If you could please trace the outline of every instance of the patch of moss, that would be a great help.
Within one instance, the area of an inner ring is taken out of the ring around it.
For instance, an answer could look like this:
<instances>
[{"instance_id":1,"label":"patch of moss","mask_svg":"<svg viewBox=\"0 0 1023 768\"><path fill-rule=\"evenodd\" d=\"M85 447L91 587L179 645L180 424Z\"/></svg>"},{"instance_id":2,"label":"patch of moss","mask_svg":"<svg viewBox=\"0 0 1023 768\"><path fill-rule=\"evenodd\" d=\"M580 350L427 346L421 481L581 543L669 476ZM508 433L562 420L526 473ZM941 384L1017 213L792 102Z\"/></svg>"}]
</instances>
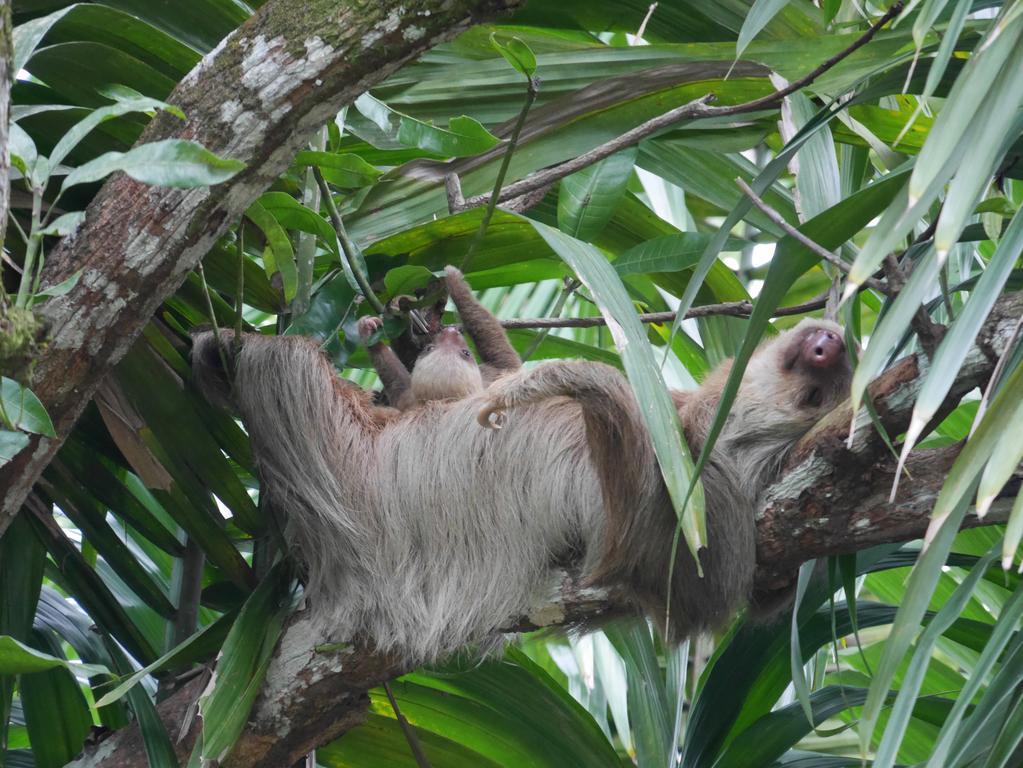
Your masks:
<instances>
[{"instance_id":1,"label":"patch of moss","mask_svg":"<svg viewBox=\"0 0 1023 768\"><path fill-rule=\"evenodd\" d=\"M43 324L29 309L0 306L0 373L27 385L31 377L31 369L42 348L45 331Z\"/></svg>"}]
</instances>

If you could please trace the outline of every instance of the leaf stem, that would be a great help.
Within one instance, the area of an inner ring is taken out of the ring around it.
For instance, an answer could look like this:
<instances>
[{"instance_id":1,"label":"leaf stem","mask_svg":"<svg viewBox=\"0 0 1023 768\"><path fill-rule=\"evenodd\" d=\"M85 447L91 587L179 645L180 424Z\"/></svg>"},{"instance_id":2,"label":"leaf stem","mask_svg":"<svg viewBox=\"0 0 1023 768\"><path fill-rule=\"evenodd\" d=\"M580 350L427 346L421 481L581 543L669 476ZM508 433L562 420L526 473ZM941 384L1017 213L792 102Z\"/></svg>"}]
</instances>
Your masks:
<instances>
[{"instance_id":1,"label":"leaf stem","mask_svg":"<svg viewBox=\"0 0 1023 768\"><path fill-rule=\"evenodd\" d=\"M505 178L522 129L529 111L537 96L539 88L539 79L531 76L528 80L526 98L509 138L495 182L494 188L487 202L487 207L481 220L479 229L466 254L461 265L461 272L468 272L468 267L483 241L487 229L500 198Z\"/></svg>"},{"instance_id":2,"label":"leaf stem","mask_svg":"<svg viewBox=\"0 0 1023 768\"><path fill-rule=\"evenodd\" d=\"M365 298L377 314L382 315L386 313L386 308L372 290L369 284L367 276L362 269L358 257L362 254L357 244L349 237L328 185L318 166L312 166L313 171L329 216L336 232L343 256L351 272L354 276Z\"/></svg>"}]
</instances>

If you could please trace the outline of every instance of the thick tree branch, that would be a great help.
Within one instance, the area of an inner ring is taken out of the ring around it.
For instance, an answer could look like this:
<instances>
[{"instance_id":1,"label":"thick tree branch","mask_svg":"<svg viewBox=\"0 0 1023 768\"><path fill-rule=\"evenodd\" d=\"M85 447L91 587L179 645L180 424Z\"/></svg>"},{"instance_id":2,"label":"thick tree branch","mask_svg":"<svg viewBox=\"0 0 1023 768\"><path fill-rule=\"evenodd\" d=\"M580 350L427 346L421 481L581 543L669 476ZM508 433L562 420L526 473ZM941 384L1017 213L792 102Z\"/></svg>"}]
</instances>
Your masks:
<instances>
[{"instance_id":1,"label":"thick tree branch","mask_svg":"<svg viewBox=\"0 0 1023 768\"><path fill-rule=\"evenodd\" d=\"M799 564L814 557L856 551L878 544L918 538L925 531L933 503L959 450L958 445L914 453L908 466L913 477L903 481L895 505L886 502L896 462L868 422L860 418L852 448L845 447L852 413L841 407L798 444L782 477L765 494L758 516L758 588L770 590L787 585ZM364 649L323 650L305 612L293 616L268 671L266 683L243 734L227 765L267 768L291 764L313 748L333 740L362 721L368 702L366 690L409 670L392 658ZM508 631L525 631L542 627L569 626L631 611L627 604L617 596L581 585L567 572L530 614L510 620ZM1023 292L1002 297L978 336L942 411L947 414L963 395L988 378L1012 337L1023 308ZM904 430L927 367L927 361L913 354L892 366L869 388L878 414L891 434ZM73 765L142 768L145 760L135 729L124 729L99 743ZM172 735L181 730L182 699L194 698L198 691L190 685L159 706ZM185 755L199 725L193 720L179 748ZM1020 484L1015 480L1005 492L1014 495ZM997 508L984 522L997 522ZM980 524L974 517L967 524Z\"/></svg>"},{"instance_id":2,"label":"thick tree branch","mask_svg":"<svg viewBox=\"0 0 1023 768\"><path fill-rule=\"evenodd\" d=\"M246 171L217 187L187 190L147 187L121 174L107 182L88 209L86 221L74 236L65 239L49 257L44 283L53 284L80 269L83 275L71 293L43 305L51 340L36 366L33 387L49 411L59 436L54 440L36 439L0 472L0 534L4 530L109 369L120 360L162 301L172 294L215 241L288 166L295 154L338 109L433 45L450 38L473 23L490 19L520 4L520 0L429 0L359 3L334 0L272 0L189 72L168 99L188 115L185 123L165 113L154 119L139 141L146 142L172 137L194 138L219 155L246 162Z\"/></svg>"}]
</instances>

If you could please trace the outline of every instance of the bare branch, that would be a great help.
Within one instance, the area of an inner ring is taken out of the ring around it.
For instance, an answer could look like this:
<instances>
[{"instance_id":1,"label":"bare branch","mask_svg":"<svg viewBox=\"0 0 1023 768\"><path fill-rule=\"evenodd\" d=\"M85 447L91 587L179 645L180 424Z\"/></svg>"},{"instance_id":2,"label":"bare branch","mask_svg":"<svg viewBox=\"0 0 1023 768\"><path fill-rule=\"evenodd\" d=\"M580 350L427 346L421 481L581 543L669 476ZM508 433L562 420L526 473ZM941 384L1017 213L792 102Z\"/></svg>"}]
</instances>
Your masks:
<instances>
[{"instance_id":1,"label":"bare branch","mask_svg":"<svg viewBox=\"0 0 1023 768\"><path fill-rule=\"evenodd\" d=\"M598 327L606 325L606 320L601 316L576 318L561 318L557 317L508 319L499 321L503 328L510 329L549 328L579 328ZM754 305L748 301L735 301L694 307L686 313L686 319L718 315L740 317L747 317L752 313ZM825 306L826 297L821 297L798 305L779 308L772 313L772 317L782 317L803 314L821 309ZM673 322L677 314L673 311L638 314L641 323L662 324Z\"/></svg>"},{"instance_id":2,"label":"bare branch","mask_svg":"<svg viewBox=\"0 0 1023 768\"><path fill-rule=\"evenodd\" d=\"M659 132L684 121L702 118L731 116L776 107L787 96L805 87L870 41L884 26L901 12L903 5L901 0L892 5L868 30L849 46L817 67L805 76L794 81L784 88L755 100L735 105L716 107L710 105L716 96L708 94L647 121L619 136L569 161L533 174L525 179L504 187L498 199L499 203L539 189L598 162ZM482 194L465 200L463 205L451 210L455 212L488 204L491 194Z\"/></svg>"},{"instance_id":3,"label":"bare branch","mask_svg":"<svg viewBox=\"0 0 1023 768\"><path fill-rule=\"evenodd\" d=\"M801 232L786 221L781 214L770 206L740 177L735 180L740 189L750 200L759 209L788 235L834 266L845 274L850 272L851 266L839 257L822 246ZM864 280L862 284L886 295L891 293L889 287L871 277Z\"/></svg>"}]
</instances>

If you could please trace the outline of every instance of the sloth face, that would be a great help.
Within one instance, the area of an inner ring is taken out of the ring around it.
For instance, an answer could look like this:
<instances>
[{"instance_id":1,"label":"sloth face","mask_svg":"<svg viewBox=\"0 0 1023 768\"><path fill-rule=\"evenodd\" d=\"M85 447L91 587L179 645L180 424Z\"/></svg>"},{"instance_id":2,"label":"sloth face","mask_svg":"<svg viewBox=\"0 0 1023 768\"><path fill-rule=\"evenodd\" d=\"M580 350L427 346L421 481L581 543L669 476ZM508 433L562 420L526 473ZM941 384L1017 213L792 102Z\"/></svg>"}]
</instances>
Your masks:
<instances>
[{"instance_id":1,"label":"sloth face","mask_svg":"<svg viewBox=\"0 0 1023 768\"><path fill-rule=\"evenodd\" d=\"M416 362L411 375L412 392L419 402L461 398L483 390L483 385L479 367L461 334L455 328L443 328L423 350Z\"/></svg>"}]
</instances>

